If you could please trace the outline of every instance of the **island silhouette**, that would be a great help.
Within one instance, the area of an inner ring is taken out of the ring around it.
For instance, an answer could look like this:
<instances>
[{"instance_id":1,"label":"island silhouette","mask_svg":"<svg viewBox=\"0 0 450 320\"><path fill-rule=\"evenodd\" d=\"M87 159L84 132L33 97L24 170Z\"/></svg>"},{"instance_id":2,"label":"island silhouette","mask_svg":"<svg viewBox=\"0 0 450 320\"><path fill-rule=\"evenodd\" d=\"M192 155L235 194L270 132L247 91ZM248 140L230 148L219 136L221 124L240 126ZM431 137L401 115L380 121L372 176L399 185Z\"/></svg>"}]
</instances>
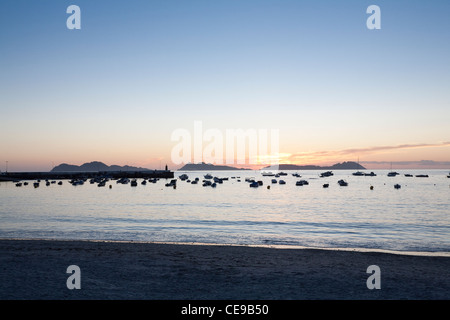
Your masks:
<instances>
[{"instance_id":1,"label":"island silhouette","mask_svg":"<svg viewBox=\"0 0 450 320\"><path fill-rule=\"evenodd\" d=\"M98 172L119 171L150 171L146 168L136 167L125 165L126 166L113 165L109 166L102 162L98 161L92 161L94 162L85 163L79 166L70 164L63 163L53 168L50 172Z\"/></svg>"},{"instance_id":2,"label":"island silhouette","mask_svg":"<svg viewBox=\"0 0 450 320\"><path fill-rule=\"evenodd\" d=\"M337 163L331 166L304 165L286 164L281 164L277 166L268 166L261 169L264 170L318 170L366 170L366 168L356 162L350 161L347 162Z\"/></svg>"},{"instance_id":3,"label":"island silhouette","mask_svg":"<svg viewBox=\"0 0 450 320\"><path fill-rule=\"evenodd\" d=\"M281 164L277 166L268 166L261 169L262 170L365 170L367 169L356 162L349 161L347 162L337 163L331 166L304 165L286 164ZM209 164L203 162L195 164L191 163L186 164L181 168L177 171L202 171L225 170L252 170L250 169L242 168L238 168L231 166Z\"/></svg>"}]
</instances>

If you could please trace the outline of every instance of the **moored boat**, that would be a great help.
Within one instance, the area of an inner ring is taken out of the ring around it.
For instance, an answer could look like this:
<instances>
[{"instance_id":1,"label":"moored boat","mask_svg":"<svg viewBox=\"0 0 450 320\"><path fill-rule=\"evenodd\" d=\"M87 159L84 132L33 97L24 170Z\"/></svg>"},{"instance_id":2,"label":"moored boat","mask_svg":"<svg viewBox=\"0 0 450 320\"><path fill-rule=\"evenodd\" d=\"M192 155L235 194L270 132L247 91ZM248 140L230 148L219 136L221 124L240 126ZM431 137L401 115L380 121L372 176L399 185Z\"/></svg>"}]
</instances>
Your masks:
<instances>
[{"instance_id":1,"label":"moored boat","mask_svg":"<svg viewBox=\"0 0 450 320\"><path fill-rule=\"evenodd\" d=\"M332 171L327 171L322 173L321 172L320 177L327 177L332 176L334 175Z\"/></svg>"},{"instance_id":2,"label":"moored boat","mask_svg":"<svg viewBox=\"0 0 450 320\"><path fill-rule=\"evenodd\" d=\"M394 177L400 174L398 172L394 172L392 171L388 173L387 176L390 177Z\"/></svg>"}]
</instances>

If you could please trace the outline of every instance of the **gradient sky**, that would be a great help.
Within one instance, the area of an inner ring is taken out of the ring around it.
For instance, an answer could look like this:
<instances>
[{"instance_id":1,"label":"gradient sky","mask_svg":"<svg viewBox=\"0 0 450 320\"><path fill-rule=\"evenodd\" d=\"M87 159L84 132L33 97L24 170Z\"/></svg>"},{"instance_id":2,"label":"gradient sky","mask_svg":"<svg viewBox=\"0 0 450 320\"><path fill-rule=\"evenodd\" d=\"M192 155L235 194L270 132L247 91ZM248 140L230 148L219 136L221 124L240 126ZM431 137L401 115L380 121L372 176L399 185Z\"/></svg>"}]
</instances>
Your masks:
<instances>
[{"instance_id":1,"label":"gradient sky","mask_svg":"<svg viewBox=\"0 0 450 320\"><path fill-rule=\"evenodd\" d=\"M450 1L378 1L225 0L93 1L37 1L3 0L0 5L0 167L4 172L7 160L9 171L46 171L60 163L80 164L95 160L113 164L158 168L166 163L172 168L170 153L176 142L171 141L171 133L179 127L193 131L194 121L202 121L203 129L279 129L281 163L322 164L359 160L369 168L377 168L392 162L414 163L421 160L433 160L448 168L450 162ZM81 7L81 30L66 29L67 7L72 3ZM368 30L366 8L374 3L381 8L381 30Z\"/></svg>"}]
</instances>

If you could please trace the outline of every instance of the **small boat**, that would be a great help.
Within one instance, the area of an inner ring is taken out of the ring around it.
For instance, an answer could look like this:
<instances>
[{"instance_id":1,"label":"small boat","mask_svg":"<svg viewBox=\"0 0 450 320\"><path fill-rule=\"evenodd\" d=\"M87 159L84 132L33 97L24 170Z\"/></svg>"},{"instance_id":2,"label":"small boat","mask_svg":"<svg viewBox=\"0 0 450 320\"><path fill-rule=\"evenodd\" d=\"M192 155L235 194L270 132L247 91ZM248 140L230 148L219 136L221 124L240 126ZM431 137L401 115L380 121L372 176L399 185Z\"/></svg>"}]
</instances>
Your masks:
<instances>
[{"instance_id":1,"label":"small boat","mask_svg":"<svg viewBox=\"0 0 450 320\"><path fill-rule=\"evenodd\" d=\"M391 161L390 169L391 171L386 175L389 177L395 177L395 176L399 175L399 173L394 171L392 171L392 163Z\"/></svg>"},{"instance_id":2,"label":"small boat","mask_svg":"<svg viewBox=\"0 0 450 320\"><path fill-rule=\"evenodd\" d=\"M305 180L300 180L296 182L296 186L310 185L309 184L309 182Z\"/></svg>"},{"instance_id":3,"label":"small boat","mask_svg":"<svg viewBox=\"0 0 450 320\"><path fill-rule=\"evenodd\" d=\"M34 182L36 183L33 183L34 188L38 188L40 184L39 182Z\"/></svg>"},{"instance_id":4,"label":"small boat","mask_svg":"<svg viewBox=\"0 0 450 320\"><path fill-rule=\"evenodd\" d=\"M348 186L348 183L344 180L342 179L338 181L338 184L341 186Z\"/></svg>"},{"instance_id":5,"label":"small boat","mask_svg":"<svg viewBox=\"0 0 450 320\"><path fill-rule=\"evenodd\" d=\"M287 183L283 180L279 180L279 184L285 184Z\"/></svg>"},{"instance_id":6,"label":"small boat","mask_svg":"<svg viewBox=\"0 0 450 320\"><path fill-rule=\"evenodd\" d=\"M166 183L165 186L168 187L176 187L176 181L178 180L174 179L173 179L169 182L171 183Z\"/></svg>"},{"instance_id":7,"label":"small boat","mask_svg":"<svg viewBox=\"0 0 450 320\"><path fill-rule=\"evenodd\" d=\"M46 183L46 186L50 186L50 182L48 180Z\"/></svg>"},{"instance_id":8,"label":"small boat","mask_svg":"<svg viewBox=\"0 0 450 320\"><path fill-rule=\"evenodd\" d=\"M190 184L198 184L198 180L194 180L190 182L192 183Z\"/></svg>"},{"instance_id":9,"label":"small boat","mask_svg":"<svg viewBox=\"0 0 450 320\"><path fill-rule=\"evenodd\" d=\"M146 185L147 184L147 180L143 180L141 183L141 185Z\"/></svg>"},{"instance_id":10,"label":"small boat","mask_svg":"<svg viewBox=\"0 0 450 320\"><path fill-rule=\"evenodd\" d=\"M275 183L276 185L277 181L276 179L272 179L271 181L274 185Z\"/></svg>"},{"instance_id":11,"label":"small boat","mask_svg":"<svg viewBox=\"0 0 450 320\"><path fill-rule=\"evenodd\" d=\"M17 187L21 187L22 185L23 184L19 182L18 184L17 182L15 186Z\"/></svg>"},{"instance_id":12,"label":"small boat","mask_svg":"<svg viewBox=\"0 0 450 320\"><path fill-rule=\"evenodd\" d=\"M417 177L426 178L430 177L428 175L420 174L418 175L415 176Z\"/></svg>"},{"instance_id":13,"label":"small boat","mask_svg":"<svg viewBox=\"0 0 450 320\"><path fill-rule=\"evenodd\" d=\"M320 177L327 177L335 175L331 172L333 171L327 171L322 173L321 172Z\"/></svg>"},{"instance_id":14,"label":"small boat","mask_svg":"<svg viewBox=\"0 0 450 320\"><path fill-rule=\"evenodd\" d=\"M329 186L329 184L323 184L323 188L328 188Z\"/></svg>"},{"instance_id":15,"label":"small boat","mask_svg":"<svg viewBox=\"0 0 450 320\"><path fill-rule=\"evenodd\" d=\"M411 174L405 174L405 177L413 177L413 175Z\"/></svg>"},{"instance_id":16,"label":"small boat","mask_svg":"<svg viewBox=\"0 0 450 320\"><path fill-rule=\"evenodd\" d=\"M261 175L264 176L275 176L275 174L271 172L262 172Z\"/></svg>"},{"instance_id":17,"label":"small boat","mask_svg":"<svg viewBox=\"0 0 450 320\"><path fill-rule=\"evenodd\" d=\"M292 176L300 178L301 176L301 175L297 173L293 173Z\"/></svg>"},{"instance_id":18,"label":"small boat","mask_svg":"<svg viewBox=\"0 0 450 320\"><path fill-rule=\"evenodd\" d=\"M98 183L98 187L104 187L106 185L106 181L102 181Z\"/></svg>"},{"instance_id":19,"label":"small boat","mask_svg":"<svg viewBox=\"0 0 450 320\"><path fill-rule=\"evenodd\" d=\"M387 176L390 177L394 177L400 174L398 172L394 172L392 171L388 173Z\"/></svg>"},{"instance_id":20,"label":"small boat","mask_svg":"<svg viewBox=\"0 0 450 320\"><path fill-rule=\"evenodd\" d=\"M283 172L282 172L277 173L281 176L287 176L287 173Z\"/></svg>"},{"instance_id":21,"label":"small boat","mask_svg":"<svg viewBox=\"0 0 450 320\"><path fill-rule=\"evenodd\" d=\"M211 179L214 177L210 174L206 174L205 176L204 174L204 178L207 179Z\"/></svg>"},{"instance_id":22,"label":"small boat","mask_svg":"<svg viewBox=\"0 0 450 320\"><path fill-rule=\"evenodd\" d=\"M401 185L399 184L395 184L394 187L396 189L400 189L401 187Z\"/></svg>"},{"instance_id":23,"label":"small boat","mask_svg":"<svg viewBox=\"0 0 450 320\"><path fill-rule=\"evenodd\" d=\"M256 188L259 187L259 183L255 181L249 184L251 185L248 185L252 188Z\"/></svg>"},{"instance_id":24,"label":"small boat","mask_svg":"<svg viewBox=\"0 0 450 320\"><path fill-rule=\"evenodd\" d=\"M215 182L211 184L211 187L215 188L217 185L217 183Z\"/></svg>"},{"instance_id":25,"label":"small boat","mask_svg":"<svg viewBox=\"0 0 450 320\"><path fill-rule=\"evenodd\" d=\"M256 182L261 186L263 185L263 181L259 180L259 181Z\"/></svg>"},{"instance_id":26,"label":"small boat","mask_svg":"<svg viewBox=\"0 0 450 320\"><path fill-rule=\"evenodd\" d=\"M204 188L206 186L211 186L212 184L212 182L208 180L204 180L203 183Z\"/></svg>"},{"instance_id":27,"label":"small boat","mask_svg":"<svg viewBox=\"0 0 450 320\"><path fill-rule=\"evenodd\" d=\"M136 179L133 179L131 182L131 186L134 187L138 186L137 185L137 183Z\"/></svg>"},{"instance_id":28,"label":"small boat","mask_svg":"<svg viewBox=\"0 0 450 320\"><path fill-rule=\"evenodd\" d=\"M62 185L63 183L64 182L60 181L59 180L58 185Z\"/></svg>"},{"instance_id":29,"label":"small boat","mask_svg":"<svg viewBox=\"0 0 450 320\"><path fill-rule=\"evenodd\" d=\"M364 172L358 171L352 174L354 176L364 176L365 175Z\"/></svg>"},{"instance_id":30,"label":"small boat","mask_svg":"<svg viewBox=\"0 0 450 320\"><path fill-rule=\"evenodd\" d=\"M188 175L187 174L183 174L179 176L180 180L182 180L183 181L188 179Z\"/></svg>"},{"instance_id":31,"label":"small boat","mask_svg":"<svg viewBox=\"0 0 450 320\"><path fill-rule=\"evenodd\" d=\"M25 187L26 186L28 185L28 182L25 182L23 183Z\"/></svg>"},{"instance_id":32,"label":"small boat","mask_svg":"<svg viewBox=\"0 0 450 320\"><path fill-rule=\"evenodd\" d=\"M127 184L131 181L129 179L124 177L125 178L120 178L120 179L116 181L116 183Z\"/></svg>"},{"instance_id":33,"label":"small boat","mask_svg":"<svg viewBox=\"0 0 450 320\"><path fill-rule=\"evenodd\" d=\"M369 172L371 173L365 173L364 176L375 176L377 175L373 172Z\"/></svg>"}]
</instances>

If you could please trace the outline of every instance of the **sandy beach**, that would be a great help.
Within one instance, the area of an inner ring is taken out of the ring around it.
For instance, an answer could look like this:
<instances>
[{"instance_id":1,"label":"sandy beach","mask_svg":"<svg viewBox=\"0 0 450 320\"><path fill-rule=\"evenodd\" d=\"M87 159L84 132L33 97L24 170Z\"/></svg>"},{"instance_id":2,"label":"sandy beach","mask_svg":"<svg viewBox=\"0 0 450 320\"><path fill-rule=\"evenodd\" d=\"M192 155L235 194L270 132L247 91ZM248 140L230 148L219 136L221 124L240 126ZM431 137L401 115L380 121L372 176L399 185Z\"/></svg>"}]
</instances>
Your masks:
<instances>
[{"instance_id":1,"label":"sandy beach","mask_svg":"<svg viewBox=\"0 0 450 320\"><path fill-rule=\"evenodd\" d=\"M337 299L341 300L368 299L387 300L391 299L446 300L450 299L450 257L402 255L385 253L305 249L284 249L238 246L170 244L123 242L33 240L0 240L0 300L17 299L36 300L61 299L176 300L308 300ZM66 283L71 274L65 272L70 264L80 267L80 289L69 290ZM366 283L371 274L367 273L367 268L372 265L379 266L381 288L369 290Z\"/></svg>"}]
</instances>

